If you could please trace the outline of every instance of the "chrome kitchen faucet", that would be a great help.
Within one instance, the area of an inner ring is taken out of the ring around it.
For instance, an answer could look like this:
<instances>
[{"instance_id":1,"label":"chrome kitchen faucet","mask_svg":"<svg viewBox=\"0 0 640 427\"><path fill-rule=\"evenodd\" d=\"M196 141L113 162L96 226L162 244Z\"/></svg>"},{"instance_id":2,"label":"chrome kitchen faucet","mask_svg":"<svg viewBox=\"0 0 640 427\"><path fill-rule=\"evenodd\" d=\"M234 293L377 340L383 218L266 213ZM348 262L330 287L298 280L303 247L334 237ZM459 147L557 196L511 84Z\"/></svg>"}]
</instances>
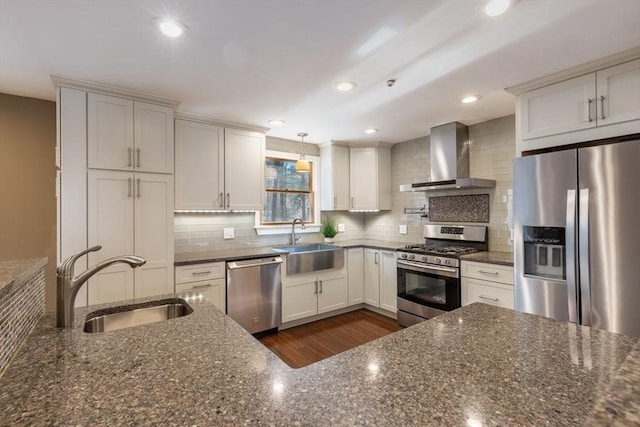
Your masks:
<instances>
[{"instance_id":1,"label":"chrome kitchen faucet","mask_svg":"<svg viewBox=\"0 0 640 427\"><path fill-rule=\"evenodd\" d=\"M301 229L305 229L306 227L303 221L300 217L297 217L293 219L292 224L291 239L292 243L290 244L295 245L297 241L298 240L303 236L296 238L295 233L295 227L296 223L300 223L301 225Z\"/></svg>"},{"instance_id":2,"label":"chrome kitchen faucet","mask_svg":"<svg viewBox=\"0 0 640 427\"><path fill-rule=\"evenodd\" d=\"M116 263L127 263L133 268L141 266L146 263L146 259L133 255L118 256L103 261L90 268L76 277L74 277L74 265L78 258L82 257L88 253L100 250L103 247L96 245L68 258L57 267L57 296L56 319L56 326L60 328L69 328L73 325L75 299L79 290L85 282L98 272Z\"/></svg>"}]
</instances>

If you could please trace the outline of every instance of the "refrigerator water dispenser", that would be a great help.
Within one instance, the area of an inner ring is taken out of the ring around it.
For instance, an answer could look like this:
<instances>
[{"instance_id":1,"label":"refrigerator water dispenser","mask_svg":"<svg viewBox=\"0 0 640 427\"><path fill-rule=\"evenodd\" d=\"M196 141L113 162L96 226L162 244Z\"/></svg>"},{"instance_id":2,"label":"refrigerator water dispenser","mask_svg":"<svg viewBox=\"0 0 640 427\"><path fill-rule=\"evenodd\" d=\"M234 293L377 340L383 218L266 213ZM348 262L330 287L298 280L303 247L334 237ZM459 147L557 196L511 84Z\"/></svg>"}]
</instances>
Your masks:
<instances>
[{"instance_id":1,"label":"refrigerator water dispenser","mask_svg":"<svg viewBox=\"0 0 640 427\"><path fill-rule=\"evenodd\" d=\"M552 278L559 280L566 280L565 255L565 228L561 227L543 227L523 226L524 246L524 275Z\"/></svg>"}]
</instances>

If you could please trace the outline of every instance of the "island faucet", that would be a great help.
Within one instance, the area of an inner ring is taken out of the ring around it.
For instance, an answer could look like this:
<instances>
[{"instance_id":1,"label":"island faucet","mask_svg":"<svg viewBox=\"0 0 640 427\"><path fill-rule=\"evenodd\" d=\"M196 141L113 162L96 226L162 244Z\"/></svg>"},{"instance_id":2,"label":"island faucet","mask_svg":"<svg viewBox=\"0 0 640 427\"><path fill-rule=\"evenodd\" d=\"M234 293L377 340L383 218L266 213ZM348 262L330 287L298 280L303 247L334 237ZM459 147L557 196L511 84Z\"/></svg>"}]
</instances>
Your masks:
<instances>
[{"instance_id":1,"label":"island faucet","mask_svg":"<svg viewBox=\"0 0 640 427\"><path fill-rule=\"evenodd\" d=\"M60 328L69 328L73 325L75 299L80 288L87 281L94 275L105 268L117 263L127 263L133 268L139 267L146 263L146 259L133 255L118 256L103 261L90 268L76 277L74 277L74 265L78 258L82 257L88 253L100 250L102 247L97 245L72 256L63 261L57 268L57 297L56 320L56 326Z\"/></svg>"},{"instance_id":2,"label":"island faucet","mask_svg":"<svg viewBox=\"0 0 640 427\"><path fill-rule=\"evenodd\" d=\"M303 221L300 217L295 217L292 222L292 226L291 237L292 245L295 245L297 241L301 238L301 236L296 238L295 233L295 227L296 223L300 223L302 229L305 229L306 227Z\"/></svg>"}]
</instances>

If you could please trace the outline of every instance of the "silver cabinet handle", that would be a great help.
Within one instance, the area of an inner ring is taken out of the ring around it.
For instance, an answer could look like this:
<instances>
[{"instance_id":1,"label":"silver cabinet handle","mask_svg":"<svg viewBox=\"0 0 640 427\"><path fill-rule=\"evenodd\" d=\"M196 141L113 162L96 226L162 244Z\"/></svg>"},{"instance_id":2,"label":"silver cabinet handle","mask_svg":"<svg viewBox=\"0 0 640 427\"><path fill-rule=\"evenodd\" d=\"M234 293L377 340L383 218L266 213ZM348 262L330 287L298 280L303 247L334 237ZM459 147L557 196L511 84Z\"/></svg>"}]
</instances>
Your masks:
<instances>
[{"instance_id":1,"label":"silver cabinet handle","mask_svg":"<svg viewBox=\"0 0 640 427\"><path fill-rule=\"evenodd\" d=\"M128 167L131 167L132 165L132 148L129 147L127 150L128 150Z\"/></svg>"},{"instance_id":2,"label":"silver cabinet handle","mask_svg":"<svg viewBox=\"0 0 640 427\"><path fill-rule=\"evenodd\" d=\"M141 191L141 180L139 177L137 180L137 197L140 198L142 196Z\"/></svg>"},{"instance_id":3,"label":"silver cabinet handle","mask_svg":"<svg viewBox=\"0 0 640 427\"><path fill-rule=\"evenodd\" d=\"M128 178L128 197L132 197L132 178Z\"/></svg>"},{"instance_id":4,"label":"silver cabinet handle","mask_svg":"<svg viewBox=\"0 0 640 427\"><path fill-rule=\"evenodd\" d=\"M605 119L604 110L604 102L605 98L602 94L599 98L600 102L600 119L603 120Z\"/></svg>"},{"instance_id":5,"label":"silver cabinet handle","mask_svg":"<svg viewBox=\"0 0 640 427\"><path fill-rule=\"evenodd\" d=\"M354 197L351 197L351 207L353 210L354 206Z\"/></svg>"},{"instance_id":6,"label":"silver cabinet handle","mask_svg":"<svg viewBox=\"0 0 640 427\"><path fill-rule=\"evenodd\" d=\"M580 293L581 303L581 315L582 325L587 326L592 326L592 313L590 291L590 272L589 217L589 188L584 188L579 190L579 203L578 207L579 217L579 228L578 235L579 245L578 252Z\"/></svg>"},{"instance_id":7,"label":"silver cabinet handle","mask_svg":"<svg viewBox=\"0 0 640 427\"><path fill-rule=\"evenodd\" d=\"M496 272L493 272L481 270L480 270L477 272L484 274L492 275L496 275L496 276L500 273Z\"/></svg>"},{"instance_id":8,"label":"silver cabinet handle","mask_svg":"<svg viewBox=\"0 0 640 427\"><path fill-rule=\"evenodd\" d=\"M379 253L377 252L373 255L375 255L374 260L375 260L375 264L378 264L379 260Z\"/></svg>"},{"instance_id":9,"label":"silver cabinet handle","mask_svg":"<svg viewBox=\"0 0 640 427\"><path fill-rule=\"evenodd\" d=\"M319 293L321 294L323 291L322 284L323 286L323 282L321 279L319 282L319 290L320 288Z\"/></svg>"},{"instance_id":10,"label":"silver cabinet handle","mask_svg":"<svg viewBox=\"0 0 640 427\"><path fill-rule=\"evenodd\" d=\"M141 149L139 148L137 149L136 150L136 155L137 159L136 160L136 167L141 167Z\"/></svg>"},{"instance_id":11,"label":"silver cabinet handle","mask_svg":"<svg viewBox=\"0 0 640 427\"><path fill-rule=\"evenodd\" d=\"M224 194L221 192L219 195L219 207L222 208L224 207Z\"/></svg>"},{"instance_id":12,"label":"silver cabinet handle","mask_svg":"<svg viewBox=\"0 0 640 427\"><path fill-rule=\"evenodd\" d=\"M334 196L334 209L337 209L337 196Z\"/></svg>"},{"instance_id":13,"label":"silver cabinet handle","mask_svg":"<svg viewBox=\"0 0 640 427\"><path fill-rule=\"evenodd\" d=\"M591 98L588 98L587 101L586 111L587 119L586 117L587 122L591 122L593 121L591 117L591 105L593 101Z\"/></svg>"},{"instance_id":14,"label":"silver cabinet handle","mask_svg":"<svg viewBox=\"0 0 640 427\"><path fill-rule=\"evenodd\" d=\"M497 302L499 301L498 298L494 298L485 296L484 295L480 295L479 298L492 301Z\"/></svg>"},{"instance_id":15,"label":"silver cabinet handle","mask_svg":"<svg viewBox=\"0 0 640 427\"><path fill-rule=\"evenodd\" d=\"M569 321L576 323L578 322L577 295L576 273L576 257L575 246L576 236L575 232L576 220L576 190L567 190L566 223L566 276L568 303L568 307Z\"/></svg>"},{"instance_id":16,"label":"silver cabinet handle","mask_svg":"<svg viewBox=\"0 0 640 427\"><path fill-rule=\"evenodd\" d=\"M208 288L212 286L212 284L210 283L205 283L207 284L197 285L192 286L192 289L199 289Z\"/></svg>"},{"instance_id":17,"label":"silver cabinet handle","mask_svg":"<svg viewBox=\"0 0 640 427\"><path fill-rule=\"evenodd\" d=\"M226 206L228 209L230 206L230 193L227 193L226 197L227 201Z\"/></svg>"},{"instance_id":18,"label":"silver cabinet handle","mask_svg":"<svg viewBox=\"0 0 640 427\"><path fill-rule=\"evenodd\" d=\"M314 281L315 287L314 294L318 294L318 280L316 280Z\"/></svg>"},{"instance_id":19,"label":"silver cabinet handle","mask_svg":"<svg viewBox=\"0 0 640 427\"><path fill-rule=\"evenodd\" d=\"M206 271L192 272L192 275L196 276L201 275L211 274L210 273L212 272L209 270Z\"/></svg>"}]
</instances>

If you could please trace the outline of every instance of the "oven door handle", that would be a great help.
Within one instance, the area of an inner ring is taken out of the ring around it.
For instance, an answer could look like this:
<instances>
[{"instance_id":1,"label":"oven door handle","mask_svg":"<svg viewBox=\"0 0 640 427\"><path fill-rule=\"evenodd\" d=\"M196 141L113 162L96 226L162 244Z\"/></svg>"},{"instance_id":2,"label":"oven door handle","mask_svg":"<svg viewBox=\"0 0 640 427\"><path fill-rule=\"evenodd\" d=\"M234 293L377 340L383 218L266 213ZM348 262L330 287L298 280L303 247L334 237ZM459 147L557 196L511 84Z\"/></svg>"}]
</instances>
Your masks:
<instances>
[{"instance_id":1,"label":"oven door handle","mask_svg":"<svg viewBox=\"0 0 640 427\"><path fill-rule=\"evenodd\" d=\"M402 260L397 260L397 265L399 268L403 268L414 271L420 272L433 273L433 274L448 273L443 275L450 277L458 277L458 270L454 268L436 266L432 265L428 265Z\"/></svg>"}]
</instances>

